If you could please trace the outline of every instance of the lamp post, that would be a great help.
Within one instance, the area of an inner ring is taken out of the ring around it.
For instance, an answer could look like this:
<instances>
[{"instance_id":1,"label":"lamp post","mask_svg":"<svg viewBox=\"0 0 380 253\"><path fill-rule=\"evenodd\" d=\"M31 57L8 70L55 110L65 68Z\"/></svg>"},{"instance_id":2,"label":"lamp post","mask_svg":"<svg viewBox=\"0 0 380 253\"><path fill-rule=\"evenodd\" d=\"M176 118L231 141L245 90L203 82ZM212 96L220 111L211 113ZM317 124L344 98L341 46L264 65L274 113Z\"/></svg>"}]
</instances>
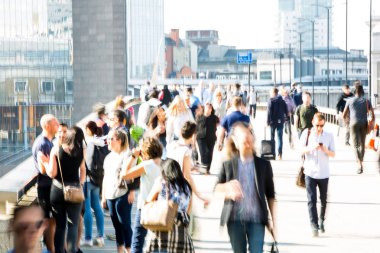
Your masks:
<instances>
[{"instance_id":1,"label":"lamp post","mask_svg":"<svg viewBox=\"0 0 380 253\"><path fill-rule=\"evenodd\" d=\"M291 45L289 42L289 85L291 90L291 80L292 82L291 78L292 80L291 69L291 60L292 52Z\"/></svg>"},{"instance_id":2,"label":"lamp post","mask_svg":"<svg viewBox=\"0 0 380 253\"><path fill-rule=\"evenodd\" d=\"M281 51L279 56L280 60L280 85L282 85L282 58L283 56Z\"/></svg>"},{"instance_id":3,"label":"lamp post","mask_svg":"<svg viewBox=\"0 0 380 253\"><path fill-rule=\"evenodd\" d=\"M330 38L330 11L331 7L317 4L312 5L314 6L321 7L326 9L327 13L327 107L329 107L329 100L330 94L329 90L330 80L330 71L329 64Z\"/></svg>"},{"instance_id":4,"label":"lamp post","mask_svg":"<svg viewBox=\"0 0 380 253\"><path fill-rule=\"evenodd\" d=\"M314 94L315 94L314 90L314 86L315 70L315 61L314 52L315 54L314 45L315 47L314 38L315 24L315 20L303 18L299 18L300 20L309 21L311 23L312 27L312 58L313 62L312 75L312 100L314 104Z\"/></svg>"},{"instance_id":5,"label":"lamp post","mask_svg":"<svg viewBox=\"0 0 380 253\"><path fill-rule=\"evenodd\" d=\"M299 66L299 70L300 80L299 82L302 86L302 33L304 32L301 32L293 30L289 30L287 31L293 32L297 32L299 36L299 59L300 63ZM289 47L290 49L290 44ZM290 57L289 58L290 60Z\"/></svg>"}]
</instances>

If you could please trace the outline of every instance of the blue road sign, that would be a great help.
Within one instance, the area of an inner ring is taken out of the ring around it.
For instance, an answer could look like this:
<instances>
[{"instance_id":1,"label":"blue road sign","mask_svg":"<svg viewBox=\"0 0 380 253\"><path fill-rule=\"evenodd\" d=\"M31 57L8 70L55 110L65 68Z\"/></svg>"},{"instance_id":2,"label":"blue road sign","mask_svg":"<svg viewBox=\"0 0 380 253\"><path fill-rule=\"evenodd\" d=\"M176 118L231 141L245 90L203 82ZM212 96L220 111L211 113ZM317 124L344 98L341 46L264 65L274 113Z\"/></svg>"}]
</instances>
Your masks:
<instances>
[{"instance_id":1,"label":"blue road sign","mask_svg":"<svg viewBox=\"0 0 380 253\"><path fill-rule=\"evenodd\" d=\"M252 64L253 60L252 55L252 51L240 51L242 52L237 52L237 64Z\"/></svg>"}]
</instances>

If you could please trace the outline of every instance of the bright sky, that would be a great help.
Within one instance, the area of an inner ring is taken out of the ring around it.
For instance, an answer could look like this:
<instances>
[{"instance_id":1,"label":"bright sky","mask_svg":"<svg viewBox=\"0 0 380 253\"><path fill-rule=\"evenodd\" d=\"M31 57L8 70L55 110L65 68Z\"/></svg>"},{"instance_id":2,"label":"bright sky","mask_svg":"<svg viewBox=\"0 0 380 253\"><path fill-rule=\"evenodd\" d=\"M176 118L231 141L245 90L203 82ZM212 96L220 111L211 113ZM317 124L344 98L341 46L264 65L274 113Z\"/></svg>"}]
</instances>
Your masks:
<instances>
[{"instance_id":1,"label":"bright sky","mask_svg":"<svg viewBox=\"0 0 380 253\"><path fill-rule=\"evenodd\" d=\"M267 48L276 46L274 41L275 23L277 12L277 0L193 0L189 1L179 0L165 0L165 32L169 33L171 28L176 28L180 29L181 38L185 38L185 31L190 30L205 29L218 30L220 39L219 44L235 46L238 48ZM369 29L366 23L369 19L369 0L348 0L348 48L368 50L369 42ZM345 49L345 0L333 0L333 45ZM373 0L373 15L380 15L380 0Z\"/></svg>"}]
</instances>

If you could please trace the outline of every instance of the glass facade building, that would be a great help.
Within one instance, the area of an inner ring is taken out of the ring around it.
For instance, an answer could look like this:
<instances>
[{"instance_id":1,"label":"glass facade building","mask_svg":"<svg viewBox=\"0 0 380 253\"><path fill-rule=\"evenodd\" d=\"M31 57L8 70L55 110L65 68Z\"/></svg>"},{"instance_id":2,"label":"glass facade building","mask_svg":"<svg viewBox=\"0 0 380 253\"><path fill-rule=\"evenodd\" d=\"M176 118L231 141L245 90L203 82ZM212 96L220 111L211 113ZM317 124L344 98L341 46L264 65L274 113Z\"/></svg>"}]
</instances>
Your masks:
<instances>
[{"instance_id":1,"label":"glass facade building","mask_svg":"<svg viewBox=\"0 0 380 253\"><path fill-rule=\"evenodd\" d=\"M150 79L160 77L164 74L165 68L165 55L164 14L164 0L127 0L127 41L128 73L128 79Z\"/></svg>"},{"instance_id":2,"label":"glass facade building","mask_svg":"<svg viewBox=\"0 0 380 253\"><path fill-rule=\"evenodd\" d=\"M3 169L14 167L18 162L30 154L30 149L36 136L41 132L39 121L43 114L53 113L60 121L72 125L73 88L72 47L71 30L63 28L62 30L66 30L66 36L57 36L65 33L48 33L49 21L48 15L51 2L57 7L61 4L67 5L68 1L36 0L0 0L0 169L0 176L4 173ZM58 20L70 20L71 12L64 12ZM62 13L59 6L54 13Z\"/></svg>"}]
</instances>

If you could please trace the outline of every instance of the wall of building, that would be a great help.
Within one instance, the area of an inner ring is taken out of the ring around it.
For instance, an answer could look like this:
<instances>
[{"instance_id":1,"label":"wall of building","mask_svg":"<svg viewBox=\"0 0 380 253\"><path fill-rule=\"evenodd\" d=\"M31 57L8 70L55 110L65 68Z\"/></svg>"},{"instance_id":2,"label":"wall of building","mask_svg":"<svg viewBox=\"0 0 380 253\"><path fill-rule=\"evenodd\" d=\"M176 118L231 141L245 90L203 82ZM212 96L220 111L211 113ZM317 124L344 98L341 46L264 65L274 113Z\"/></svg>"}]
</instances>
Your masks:
<instances>
[{"instance_id":1,"label":"wall of building","mask_svg":"<svg viewBox=\"0 0 380 253\"><path fill-rule=\"evenodd\" d=\"M110 101L120 94L126 94L127 67L126 56L126 2L121 0L94 0L92 1L73 1L73 39L74 55L75 59L74 64L74 81L75 85L74 92L74 121L81 119L91 111L92 106L97 102L101 102L105 103Z\"/></svg>"}]
</instances>

